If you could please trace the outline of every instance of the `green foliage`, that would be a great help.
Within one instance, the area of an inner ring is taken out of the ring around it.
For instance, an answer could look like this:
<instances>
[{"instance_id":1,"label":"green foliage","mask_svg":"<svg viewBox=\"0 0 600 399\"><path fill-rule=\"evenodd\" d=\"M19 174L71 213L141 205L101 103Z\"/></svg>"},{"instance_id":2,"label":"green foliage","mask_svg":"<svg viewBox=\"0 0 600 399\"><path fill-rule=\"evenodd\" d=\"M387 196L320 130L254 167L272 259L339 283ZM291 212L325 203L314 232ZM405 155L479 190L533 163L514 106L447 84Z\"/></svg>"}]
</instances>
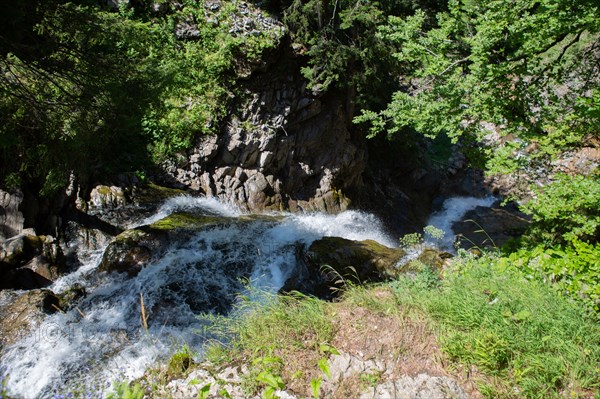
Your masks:
<instances>
[{"instance_id":1,"label":"green foliage","mask_svg":"<svg viewBox=\"0 0 600 399\"><path fill-rule=\"evenodd\" d=\"M581 240L594 243L599 241L600 235L600 174L589 176L580 176L558 175L554 182L543 187L535 189L535 198L523 206L523 210L532 215L532 225L525 238L526 242L550 245L563 244L576 240Z\"/></svg>"},{"instance_id":2,"label":"green foliage","mask_svg":"<svg viewBox=\"0 0 600 399\"><path fill-rule=\"evenodd\" d=\"M419 233L412 233L406 234L400 238L400 245L403 249L407 250L416 249L420 252L424 248L425 244L425 238L430 241L441 240L445 235L444 231L434 226L428 225L423 228L423 234Z\"/></svg>"},{"instance_id":3,"label":"green foliage","mask_svg":"<svg viewBox=\"0 0 600 399\"><path fill-rule=\"evenodd\" d=\"M210 383L205 385L199 390L198 397L198 399L206 399L209 397L211 385Z\"/></svg>"},{"instance_id":4,"label":"green foliage","mask_svg":"<svg viewBox=\"0 0 600 399\"><path fill-rule=\"evenodd\" d=\"M4 373L4 369L0 375L0 397L10 399L6 391L6 387L8 383L9 377Z\"/></svg>"},{"instance_id":5,"label":"green foliage","mask_svg":"<svg viewBox=\"0 0 600 399\"><path fill-rule=\"evenodd\" d=\"M152 76L155 65L149 54L156 38L147 24L135 21L122 20L117 15L78 5L47 2L37 10L38 21L27 34L43 38L44 49L32 48L25 43L14 43L11 50L0 59L1 74L0 79L0 114L5 122L0 128L0 174L6 184L17 174L22 183L35 183L44 194L50 194L65 185L72 170L85 177L118 164L129 165L134 161L143 163L144 138L136 134L142 113L152 100L157 88Z\"/></svg>"},{"instance_id":6,"label":"green foliage","mask_svg":"<svg viewBox=\"0 0 600 399\"><path fill-rule=\"evenodd\" d=\"M311 392L313 396L314 399L318 399L320 396L320 388L323 382L322 378L318 377L311 379Z\"/></svg>"},{"instance_id":7,"label":"green foliage","mask_svg":"<svg viewBox=\"0 0 600 399\"><path fill-rule=\"evenodd\" d=\"M360 380L362 384L363 385L367 387L373 387L377 386L380 382L382 378L381 372L375 372L371 373L365 373L360 375Z\"/></svg>"},{"instance_id":8,"label":"green foliage","mask_svg":"<svg viewBox=\"0 0 600 399\"><path fill-rule=\"evenodd\" d=\"M142 399L144 396L144 392L140 385L136 383L132 386L126 382L120 383L114 383L114 392L107 396L108 399Z\"/></svg>"},{"instance_id":9,"label":"green foliage","mask_svg":"<svg viewBox=\"0 0 600 399\"><path fill-rule=\"evenodd\" d=\"M395 93L387 108L380 112L365 111L354 121L370 123L372 136L386 129L389 135L399 134L408 126L430 137L445 133L455 141L462 137L480 140L488 133L486 122L500 127L503 135L513 135L521 140L508 145L520 144L524 148L530 143L539 143L539 149L533 157L554 154L566 147L579 145L586 136L597 136L598 84L596 77L597 54L592 49L597 45L600 17L597 3L592 1L521 0L512 2L456 0L449 2L449 11L437 13L434 25L421 10L406 18L390 16L387 25L380 28L378 37L396 46L395 57L406 69L406 89ZM494 147L487 154L490 159L515 157L515 151L500 151ZM494 162L495 167L515 168L521 164ZM572 84L576 80L582 84Z\"/></svg>"},{"instance_id":10,"label":"green foliage","mask_svg":"<svg viewBox=\"0 0 600 399\"><path fill-rule=\"evenodd\" d=\"M417 246L419 246L423 244L423 235L420 233L408 233L410 234L406 234L400 238L400 244L402 248L407 249Z\"/></svg>"},{"instance_id":11,"label":"green foliage","mask_svg":"<svg viewBox=\"0 0 600 399\"><path fill-rule=\"evenodd\" d=\"M251 363L250 372L243 380L242 387L249 396L262 392L262 396L266 398L275 397L275 391L286 388L282 375L284 365L280 356L274 353L283 351L303 348L319 351L325 355L338 352L329 345L333 334L332 322L327 317L325 311L327 304L323 301L296 293L277 295L262 293L259 302L255 296L253 300L241 300L235 313L240 317L225 317L203 316L215 326L209 330L215 339L206 351L207 359L218 364L233 362L243 358L246 363ZM319 367L326 367L321 362Z\"/></svg>"},{"instance_id":12,"label":"green foliage","mask_svg":"<svg viewBox=\"0 0 600 399\"><path fill-rule=\"evenodd\" d=\"M241 319L230 320L224 319L217 322L219 330L213 330L213 334L225 341L234 336L233 340L228 344L232 350L241 352L248 351L253 352L257 350L261 354L265 355L269 353L270 349L269 343L285 342L289 347L298 347L313 346L318 349L320 344L329 342L334 329L325 314L325 303L315 298L307 297L299 293L291 293L287 295L277 296L266 294L260 302L247 300L239 304L239 310L242 314Z\"/></svg>"},{"instance_id":13,"label":"green foliage","mask_svg":"<svg viewBox=\"0 0 600 399\"><path fill-rule=\"evenodd\" d=\"M351 102L357 94L357 103L363 106L383 106L381 102L386 100L386 93L391 94L390 90L398 86L391 76L397 67L396 62L392 56L392 47L375 34L378 26L384 23L387 15L405 14L427 2L423 1L409 2L398 2L385 0L380 2L372 2L357 0L313 0L305 1L295 0L284 11L284 21L289 28L292 39L297 47L308 56L308 65L302 69L302 73L309 81L309 87L319 91L324 91L331 87L346 88ZM431 7L440 5L429 3Z\"/></svg>"},{"instance_id":14,"label":"green foliage","mask_svg":"<svg viewBox=\"0 0 600 399\"><path fill-rule=\"evenodd\" d=\"M541 245L534 248L521 249L499 260L499 265L514 268L529 276L551 284L558 289L558 291L566 296L582 303L589 309L600 315L600 243L590 244L575 240L569 245L562 247L547 248Z\"/></svg>"},{"instance_id":15,"label":"green foliage","mask_svg":"<svg viewBox=\"0 0 600 399\"><path fill-rule=\"evenodd\" d=\"M497 259L485 256L479 259L464 257L459 260L458 270L450 273L438 288L423 289L423 285L412 279L400 280L393 284L399 304L419 309L434 320L442 350L454 361L467 366L474 365L487 378L480 380L480 391L489 397L500 398L514 397L517 391L520 398L576 397L585 391L599 388L600 371L597 367L600 361L600 329L596 323L585 316L581 309L558 297L552 289L542 282L525 279L520 272L500 266Z\"/></svg>"},{"instance_id":16,"label":"green foliage","mask_svg":"<svg viewBox=\"0 0 600 399\"><path fill-rule=\"evenodd\" d=\"M262 399L272 399L277 398L275 391L285 389L285 384L281 376L282 366L282 359L271 355L265 356L254 357L251 365L250 374L245 376L243 384L244 390L248 395L254 395L262 388Z\"/></svg>"},{"instance_id":17,"label":"green foliage","mask_svg":"<svg viewBox=\"0 0 600 399\"><path fill-rule=\"evenodd\" d=\"M203 3L185 2L182 7L162 15L146 14L144 10L121 7L120 12L111 12L99 6L47 1L33 6L16 8L14 18L24 23L0 27L1 50L0 61L0 116L3 121L0 130L0 184L11 187L27 184L48 196L66 186L72 171L81 181L107 173L137 170L152 161L156 162L188 147L196 135L215 133L231 99L238 73L259 60L264 51L276 47L283 34L281 28L247 37L230 33L231 20L238 11L234 2L228 2L211 16L212 23L204 23L207 11ZM173 33L177 25L183 22L194 23L198 30L195 40L178 40Z\"/></svg>"}]
</instances>

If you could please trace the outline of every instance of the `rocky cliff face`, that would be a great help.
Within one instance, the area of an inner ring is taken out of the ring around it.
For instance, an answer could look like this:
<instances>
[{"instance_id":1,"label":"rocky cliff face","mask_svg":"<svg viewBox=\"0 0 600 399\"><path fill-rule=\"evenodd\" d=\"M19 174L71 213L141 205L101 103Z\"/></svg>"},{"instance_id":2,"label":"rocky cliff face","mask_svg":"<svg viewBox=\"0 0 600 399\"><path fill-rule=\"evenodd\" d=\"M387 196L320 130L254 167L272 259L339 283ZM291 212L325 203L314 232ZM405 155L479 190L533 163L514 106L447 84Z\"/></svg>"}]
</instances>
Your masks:
<instances>
[{"instance_id":1,"label":"rocky cliff face","mask_svg":"<svg viewBox=\"0 0 600 399\"><path fill-rule=\"evenodd\" d=\"M346 209L349 203L344 194L345 190L360 183L362 173L366 164L366 150L360 142L353 140L348 127L349 118L345 111L344 101L333 94L320 96L306 89L306 82L299 76L268 71L252 77L245 85L242 97L226 122L220 135L201 138L196 145L179 164L171 163L164 169L180 183L187 187L238 205L247 210L254 212L272 209L337 212Z\"/></svg>"}]
</instances>

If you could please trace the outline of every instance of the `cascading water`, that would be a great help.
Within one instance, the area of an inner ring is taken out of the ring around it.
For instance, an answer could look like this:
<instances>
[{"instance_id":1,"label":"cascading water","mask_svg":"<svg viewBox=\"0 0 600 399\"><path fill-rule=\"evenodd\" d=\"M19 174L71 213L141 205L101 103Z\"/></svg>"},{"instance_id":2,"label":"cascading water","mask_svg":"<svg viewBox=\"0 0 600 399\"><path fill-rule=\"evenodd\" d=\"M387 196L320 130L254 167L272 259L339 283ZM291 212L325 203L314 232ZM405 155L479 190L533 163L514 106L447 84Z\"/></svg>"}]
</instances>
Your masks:
<instances>
[{"instance_id":1,"label":"cascading water","mask_svg":"<svg viewBox=\"0 0 600 399\"><path fill-rule=\"evenodd\" d=\"M88 397L101 397L112 381L139 378L150 364L186 344L198 348L205 338L197 332L204 326L197 315L205 312L227 314L235 303L238 294L247 292L248 288L275 291L282 287L295 266L298 244L306 245L324 236L335 236L356 240L372 239L390 247L398 246L398 242L387 235L378 219L372 215L355 211L347 211L336 215L314 214L279 214L268 217L249 218L234 208L220 203L214 199L179 196L167 201L154 215L131 227L153 223L173 213L182 211L222 217L230 222L199 230L189 238L171 244L163 256L149 264L134 278L121 274L100 273L96 270L102 258L102 250L92 254L89 261L74 272L61 278L50 287L56 293L62 293L76 282L85 286L88 294L73 310L48 316L34 332L3 351L1 363L8 375L8 394L18 398L52 397L55 392L77 392ZM453 222L461 219L466 211L477 206L490 206L495 198L456 197L448 199L441 210L432 216L428 223L444 230L447 234L440 247L451 251L454 238L451 227ZM142 324L142 299L148 326Z\"/></svg>"},{"instance_id":2,"label":"cascading water","mask_svg":"<svg viewBox=\"0 0 600 399\"><path fill-rule=\"evenodd\" d=\"M465 214L469 211L479 206L490 207L498 198L491 196L481 198L473 197L452 197L445 200L440 210L432 214L428 220L427 224L442 230L444 233L444 238L430 242L430 244L435 246L441 250L447 251L453 253L455 252L454 243L456 237L453 231L452 226L455 222L463 220Z\"/></svg>"},{"instance_id":3,"label":"cascading water","mask_svg":"<svg viewBox=\"0 0 600 399\"><path fill-rule=\"evenodd\" d=\"M337 215L297 215L283 214L237 223L240 212L211 199L182 196L171 199L153 216L145 220L144 224L152 223L176 211L187 211L230 218L232 222L200 230L190 238L172 244L164 256L148 265L136 277L96 272L102 256L101 250L77 271L58 280L50 289L58 294L77 282L85 286L88 294L73 310L48 316L36 331L4 350L1 362L9 376L8 393L16 397L52 397L55 391L89 393L93 397L101 396L107 381L138 378L157 359L180 347L183 342L198 347L204 339L197 332L202 326L197 314L204 312L227 314L239 294L248 289L247 285L274 292L282 286L295 266L297 244L308 244L324 236L336 236L357 240L372 239L389 246L397 246L396 241L385 234L380 223L374 216L351 210ZM142 300L147 318L147 328L141 326Z\"/></svg>"}]
</instances>

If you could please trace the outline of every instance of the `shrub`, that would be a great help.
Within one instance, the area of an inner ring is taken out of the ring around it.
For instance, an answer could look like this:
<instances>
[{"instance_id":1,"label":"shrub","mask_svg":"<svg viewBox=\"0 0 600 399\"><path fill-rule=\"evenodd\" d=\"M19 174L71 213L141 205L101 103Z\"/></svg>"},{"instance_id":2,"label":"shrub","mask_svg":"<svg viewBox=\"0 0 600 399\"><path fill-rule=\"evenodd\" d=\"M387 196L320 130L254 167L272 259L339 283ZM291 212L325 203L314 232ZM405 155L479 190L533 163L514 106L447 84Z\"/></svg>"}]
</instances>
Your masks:
<instances>
[{"instance_id":1,"label":"shrub","mask_svg":"<svg viewBox=\"0 0 600 399\"><path fill-rule=\"evenodd\" d=\"M532 215L532 225L525 238L526 242L550 245L567 243L576 239L593 243L598 241L600 237L600 173L590 176L575 175L577 176L559 175L555 182L536 190L536 198L523 206L523 210Z\"/></svg>"},{"instance_id":2,"label":"shrub","mask_svg":"<svg viewBox=\"0 0 600 399\"><path fill-rule=\"evenodd\" d=\"M512 267L521 271L526 275L550 283L556 287L560 293L581 302L594 312L600 312L600 244L589 244L575 239L572 244L564 247L546 248L542 246L538 246L533 249L521 249L498 261L504 267Z\"/></svg>"}]
</instances>

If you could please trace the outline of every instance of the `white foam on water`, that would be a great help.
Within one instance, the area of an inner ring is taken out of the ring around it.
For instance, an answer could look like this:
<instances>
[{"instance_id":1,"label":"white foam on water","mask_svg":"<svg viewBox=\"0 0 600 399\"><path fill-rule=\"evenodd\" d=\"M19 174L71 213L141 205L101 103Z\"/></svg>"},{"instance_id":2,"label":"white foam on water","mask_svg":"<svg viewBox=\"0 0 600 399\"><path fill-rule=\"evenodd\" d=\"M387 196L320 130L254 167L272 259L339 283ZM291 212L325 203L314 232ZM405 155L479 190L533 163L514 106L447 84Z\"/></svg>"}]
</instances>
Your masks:
<instances>
[{"instance_id":1,"label":"white foam on water","mask_svg":"<svg viewBox=\"0 0 600 399\"><path fill-rule=\"evenodd\" d=\"M93 272L102 258L99 253L77 271L58 280L51 288L61 292L77 281L86 286L89 295L66 313L48 316L37 330L4 351L1 360L10 377L7 389L11 396L32 398L53 396L55 386L59 393L66 394L74 389L83 390L106 389L105 382L137 378L160 357L172 352L183 343L199 346L204 338L195 332L203 327L197 315L203 312L227 314L236 302L238 294L246 292L248 283L256 289L275 291L281 288L295 267L298 246L306 246L324 236L338 236L355 240L372 239L389 246L396 246L396 241L385 234L380 222L373 215L356 211L349 211L334 215L312 214L301 215L281 214L269 217L236 217L242 214L239 210L212 199L180 196L167 201L145 224L159 220L173 212L182 211L224 216L223 223L200 230L187 240L172 244L164 256L152 262L135 277ZM143 297L148 329L142 328L140 292Z\"/></svg>"},{"instance_id":2,"label":"white foam on water","mask_svg":"<svg viewBox=\"0 0 600 399\"><path fill-rule=\"evenodd\" d=\"M430 242L433 245L437 246L439 249L451 252L455 252L454 244L456 237L452 227L453 224L463 220L466 213L471 210L479 206L488 207L492 205L498 198L491 196L481 198L473 197L452 197L445 200L440 211L436 212L430 216L427 224L439 228L445 232L443 239Z\"/></svg>"}]
</instances>

